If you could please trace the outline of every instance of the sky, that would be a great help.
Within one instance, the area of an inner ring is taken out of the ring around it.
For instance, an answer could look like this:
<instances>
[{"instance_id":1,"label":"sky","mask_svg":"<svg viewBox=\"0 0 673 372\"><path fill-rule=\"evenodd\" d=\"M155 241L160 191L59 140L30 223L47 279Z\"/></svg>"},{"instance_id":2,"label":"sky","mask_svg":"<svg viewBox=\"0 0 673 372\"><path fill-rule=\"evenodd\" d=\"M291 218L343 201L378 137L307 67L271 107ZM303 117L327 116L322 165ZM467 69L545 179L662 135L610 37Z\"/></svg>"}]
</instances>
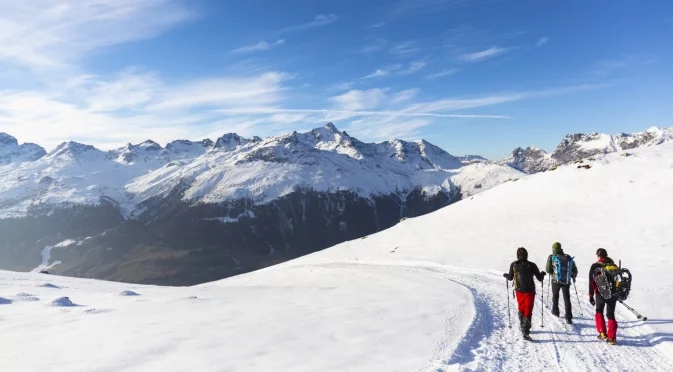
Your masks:
<instances>
[{"instance_id":1,"label":"sky","mask_svg":"<svg viewBox=\"0 0 673 372\"><path fill-rule=\"evenodd\" d=\"M673 1L609 1L399 0L350 0L328 1L302 0L0 0L0 131L16 136L20 142L35 142L49 149L69 139L107 149L151 139L163 144L176 139L215 139L228 132L260 137L308 130L331 122L360 140L377 142L397 138L412 140L423 138L456 155L479 154L492 159L505 158L514 147L537 146L550 152L568 132L639 132L653 126L673 126Z\"/></svg>"}]
</instances>

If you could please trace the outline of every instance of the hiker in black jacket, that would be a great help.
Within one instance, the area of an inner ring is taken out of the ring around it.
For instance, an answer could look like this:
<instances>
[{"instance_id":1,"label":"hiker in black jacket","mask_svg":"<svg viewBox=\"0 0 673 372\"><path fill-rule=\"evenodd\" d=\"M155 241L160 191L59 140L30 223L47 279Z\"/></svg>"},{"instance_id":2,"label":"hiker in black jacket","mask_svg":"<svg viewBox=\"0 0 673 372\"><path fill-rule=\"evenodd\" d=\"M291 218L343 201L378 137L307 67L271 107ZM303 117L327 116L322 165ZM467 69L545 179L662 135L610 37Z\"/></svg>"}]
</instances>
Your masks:
<instances>
[{"instance_id":1,"label":"hiker in black jacket","mask_svg":"<svg viewBox=\"0 0 673 372\"><path fill-rule=\"evenodd\" d=\"M614 261L609 257L607 252L604 248L599 248L596 253L598 260L590 267L589 276L589 293L590 303L596 307L595 322L599 339L604 340L613 345L616 345L616 336L618 324L615 318L615 311L617 300L616 295L608 299L603 298L596 285L595 278L597 269L601 269L605 265L614 265ZM607 313L608 323L606 328L605 318L603 314L607 304Z\"/></svg>"},{"instance_id":2,"label":"hiker in black jacket","mask_svg":"<svg viewBox=\"0 0 673 372\"><path fill-rule=\"evenodd\" d=\"M552 254L548 257L545 268L550 275L552 295L552 307L551 311L554 316L560 317L559 304L560 291L563 294L566 323L571 324L573 319L570 291L571 283L575 281L578 271L576 266L572 257L564 253L560 242L555 242L552 246Z\"/></svg>"},{"instance_id":3,"label":"hiker in black jacket","mask_svg":"<svg viewBox=\"0 0 673 372\"><path fill-rule=\"evenodd\" d=\"M535 296L535 288L534 277L541 282L546 274L544 271L540 272L536 264L528 261L528 253L525 248L521 247L517 249L517 260L510 265L509 272L502 275L509 280L514 280L513 286L516 293L516 297L518 305L518 314L520 322L520 329L525 340L532 340L530 336L530 331L532 324L532 318Z\"/></svg>"}]
</instances>

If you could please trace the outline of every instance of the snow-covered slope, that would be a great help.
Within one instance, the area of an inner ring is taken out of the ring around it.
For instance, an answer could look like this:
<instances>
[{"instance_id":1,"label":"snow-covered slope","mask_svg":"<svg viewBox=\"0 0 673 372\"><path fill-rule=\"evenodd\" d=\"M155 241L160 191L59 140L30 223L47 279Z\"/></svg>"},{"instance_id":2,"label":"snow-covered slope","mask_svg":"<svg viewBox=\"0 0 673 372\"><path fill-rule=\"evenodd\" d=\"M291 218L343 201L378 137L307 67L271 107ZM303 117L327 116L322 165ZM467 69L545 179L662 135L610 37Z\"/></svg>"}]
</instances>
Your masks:
<instances>
[{"instance_id":1,"label":"snow-covered slope","mask_svg":"<svg viewBox=\"0 0 673 372\"><path fill-rule=\"evenodd\" d=\"M653 127L644 132L630 134L622 133L615 135L603 134L594 132L589 134L579 133L567 135L551 154L537 148L529 147L525 149L519 148L515 149L509 157L497 163L499 164L508 165L528 173L535 173L549 170L560 165L566 164L593 156L661 144L673 140L673 127L661 129Z\"/></svg>"},{"instance_id":2,"label":"snow-covered slope","mask_svg":"<svg viewBox=\"0 0 673 372\"><path fill-rule=\"evenodd\" d=\"M673 307L668 299L673 295L669 258L673 243L673 143L628 151L633 155L608 154L587 162L589 169L567 166L505 184L427 215L408 219L385 231L253 273L194 287L179 288L132 285L28 273L0 272L0 333L9 340L0 350L3 370L40 371L89 371L93 370L138 371L222 371L272 370L277 371L664 371L673 370ZM508 293L501 274L515 258L516 247L527 247L531 260L543 266L554 240L562 242L567 253L574 255L581 274L577 283L581 304L574 297L575 325L568 326L551 316L546 288L538 290L532 333L534 343L522 343L515 325L508 329ZM587 300L588 270L597 248L604 248L631 270L634 280L629 304L650 318L647 322L639 321L620 304L618 308L618 346L610 346L596 339L592 309ZM140 296L127 296L131 290Z\"/></svg>"}]
</instances>

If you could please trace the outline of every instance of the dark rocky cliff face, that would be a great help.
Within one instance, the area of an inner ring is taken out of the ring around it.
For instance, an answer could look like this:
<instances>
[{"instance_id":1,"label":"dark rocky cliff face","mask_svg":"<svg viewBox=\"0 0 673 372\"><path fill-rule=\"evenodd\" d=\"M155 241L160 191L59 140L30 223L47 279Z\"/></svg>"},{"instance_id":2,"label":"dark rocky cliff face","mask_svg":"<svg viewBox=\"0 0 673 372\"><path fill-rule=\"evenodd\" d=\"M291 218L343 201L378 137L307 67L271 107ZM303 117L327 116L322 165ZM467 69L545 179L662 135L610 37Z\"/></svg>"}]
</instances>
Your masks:
<instances>
[{"instance_id":1,"label":"dark rocky cliff face","mask_svg":"<svg viewBox=\"0 0 673 372\"><path fill-rule=\"evenodd\" d=\"M299 190L266 204L256 205L244 199L217 204L202 204L191 206L183 201L180 190L167 198L147 201L145 212L135 219L125 220L113 205L103 203L98 206L75 206L50 210L33 210L28 218L0 219L0 268L25 271L33 269L42 263L42 248L70 239L77 240L76 244L52 249L49 262L62 261L48 270L53 274L150 284L173 285L191 285L224 278L269 266L386 229L398 223L402 217L414 217L434 211L461 199L458 189L453 194L441 193L427 198L420 189L412 192L403 200L395 194L368 199L351 192L324 193L311 190Z\"/></svg>"}]
</instances>

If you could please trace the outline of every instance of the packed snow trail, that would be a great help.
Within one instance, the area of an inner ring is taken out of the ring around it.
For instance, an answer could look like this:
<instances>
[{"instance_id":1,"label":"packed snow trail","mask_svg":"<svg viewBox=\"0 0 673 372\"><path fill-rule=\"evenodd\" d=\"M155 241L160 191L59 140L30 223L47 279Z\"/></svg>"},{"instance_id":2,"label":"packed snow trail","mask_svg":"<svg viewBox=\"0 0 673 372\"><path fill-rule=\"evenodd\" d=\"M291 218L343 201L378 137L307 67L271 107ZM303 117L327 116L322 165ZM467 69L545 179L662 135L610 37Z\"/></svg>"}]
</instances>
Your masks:
<instances>
[{"instance_id":1,"label":"packed snow trail","mask_svg":"<svg viewBox=\"0 0 673 372\"><path fill-rule=\"evenodd\" d=\"M470 270L422 262L384 262L374 263L344 262L323 265L332 267L354 265L404 267L410 271L443 278L466 287L472 294L476 315L462 341L453 348L449 354L441 355L418 370L423 372L456 371L544 371L673 371L673 344L658 341L656 334L645 322L636 320L635 316L619 305L616 314L619 325L617 346L608 345L605 341L598 340L593 317L595 313L594 307L590 305L586 296L582 297L581 311L577 303L577 297L573 298L574 325L567 325L563 317L559 318L551 314L551 299L546 296L542 307L540 282L536 282L538 289L531 333L534 342L523 341L518 326L516 300L511 300L512 328L508 328L506 289L501 273L481 270ZM544 310L545 327L541 329L541 314ZM586 282L580 282L580 286L585 286Z\"/></svg>"}]
</instances>

